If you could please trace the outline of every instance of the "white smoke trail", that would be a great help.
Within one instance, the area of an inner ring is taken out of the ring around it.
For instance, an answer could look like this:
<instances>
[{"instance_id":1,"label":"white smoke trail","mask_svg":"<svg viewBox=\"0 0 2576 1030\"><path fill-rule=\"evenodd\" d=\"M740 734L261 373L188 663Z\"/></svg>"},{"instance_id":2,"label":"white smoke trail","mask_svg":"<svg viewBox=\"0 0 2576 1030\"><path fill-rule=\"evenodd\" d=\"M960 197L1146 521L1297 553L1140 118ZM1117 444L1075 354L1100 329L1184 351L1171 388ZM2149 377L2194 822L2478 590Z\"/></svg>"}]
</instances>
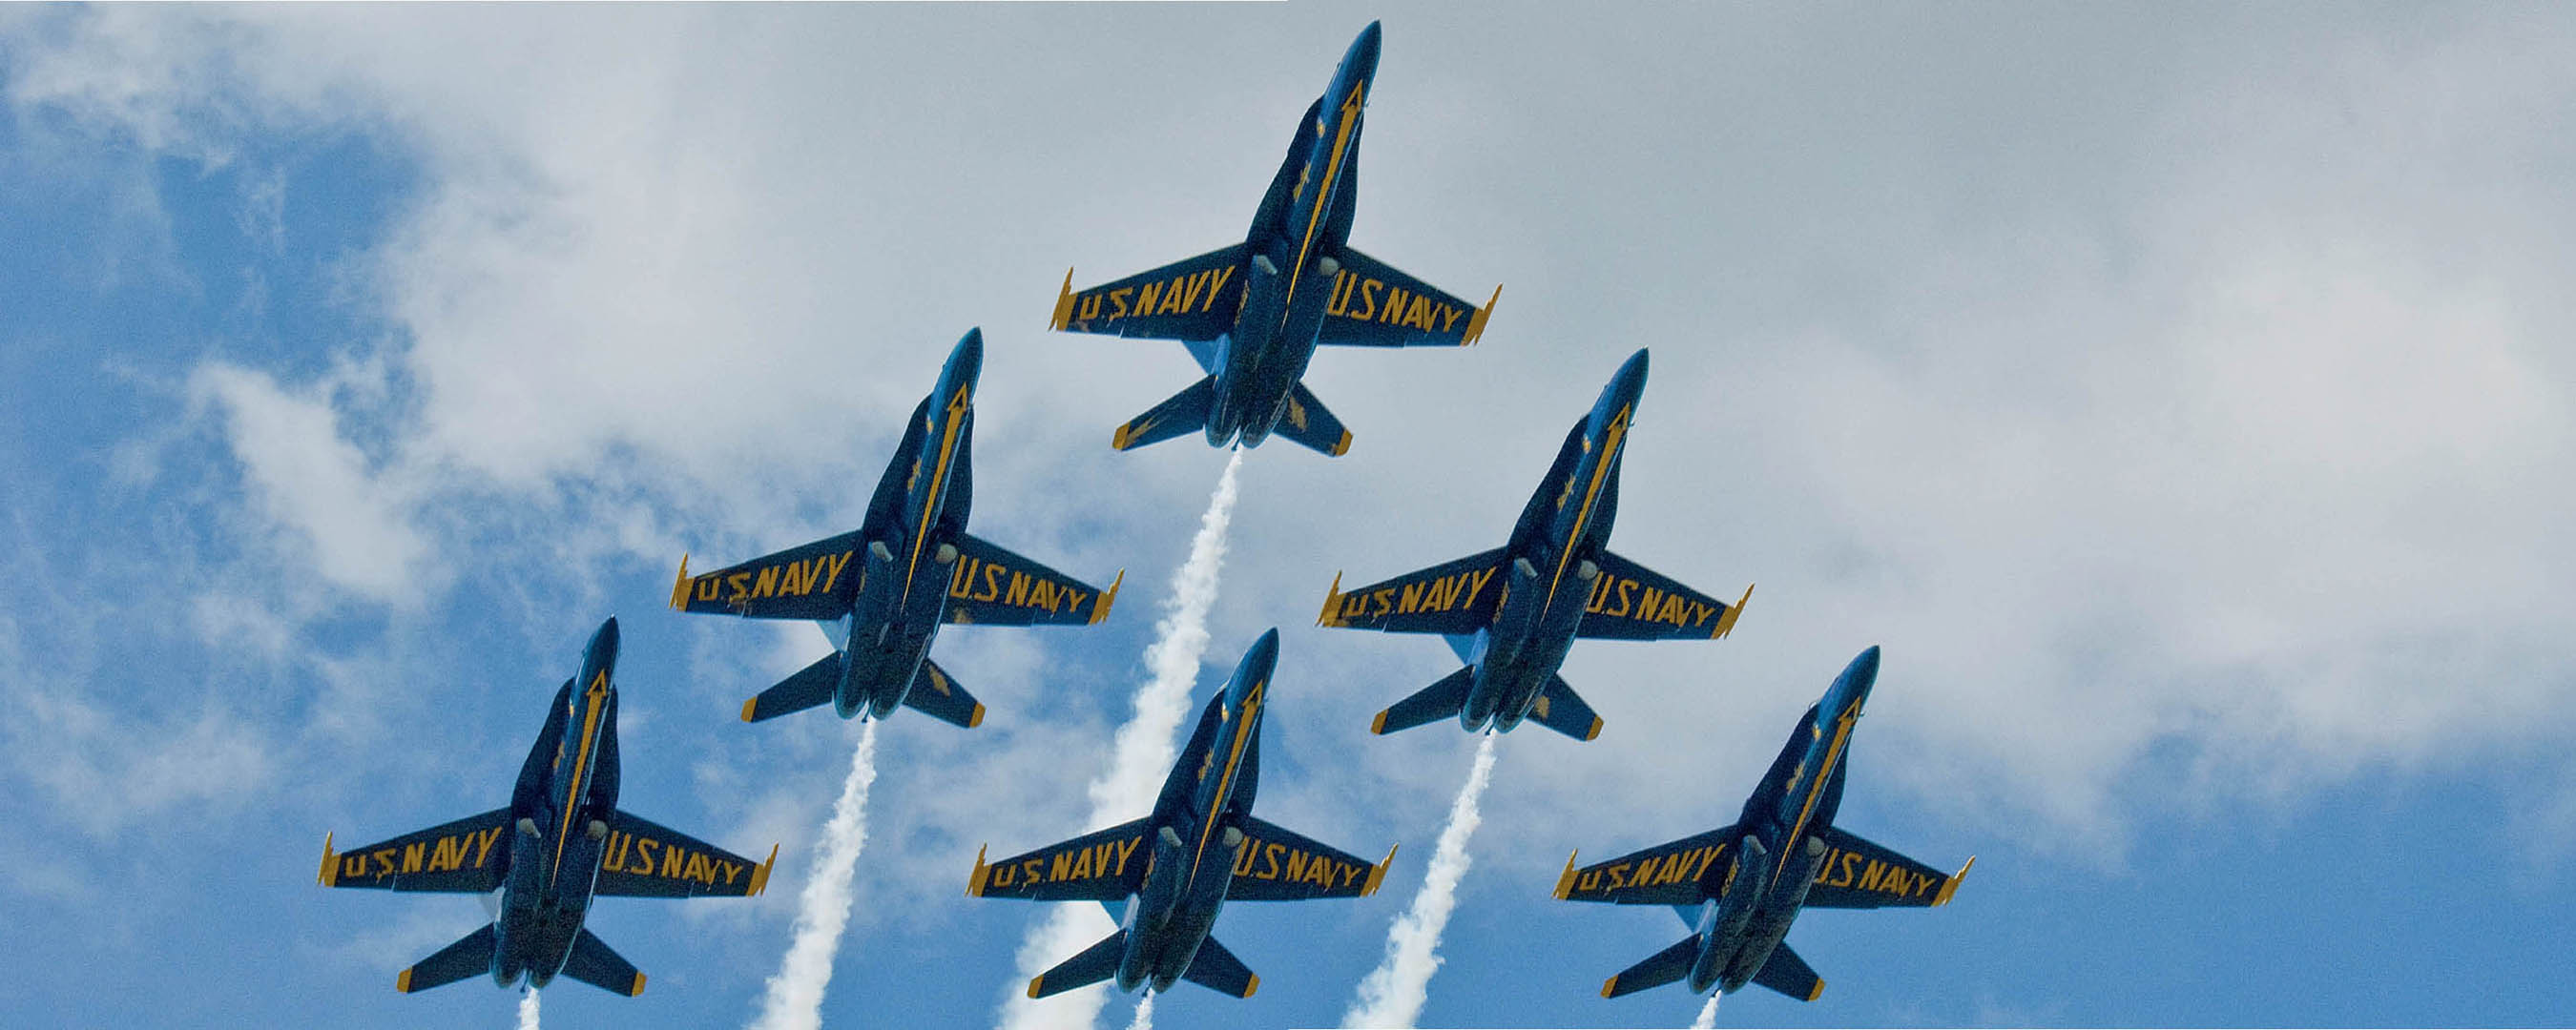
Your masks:
<instances>
[{"instance_id":1,"label":"white smoke trail","mask_svg":"<svg viewBox=\"0 0 2576 1030\"><path fill-rule=\"evenodd\" d=\"M1361 983L1353 1007L1345 1013L1342 1027L1413 1027L1427 996L1427 982L1443 961L1435 952L1455 902L1456 887L1472 861L1465 848L1481 817L1477 809L1495 760L1495 734L1483 736L1467 779L1453 803L1448 822L1439 837L1422 886L1408 911L1392 924L1382 963Z\"/></svg>"},{"instance_id":2,"label":"white smoke trail","mask_svg":"<svg viewBox=\"0 0 2576 1030\"><path fill-rule=\"evenodd\" d=\"M1714 1030L1716 1017L1723 992L1713 992L1710 996L1694 1022L1691 1030Z\"/></svg>"},{"instance_id":3,"label":"white smoke trail","mask_svg":"<svg viewBox=\"0 0 2576 1030\"><path fill-rule=\"evenodd\" d=\"M1128 1030L1151 1030L1154 995L1149 990L1141 997Z\"/></svg>"},{"instance_id":4,"label":"white smoke trail","mask_svg":"<svg viewBox=\"0 0 2576 1030\"><path fill-rule=\"evenodd\" d=\"M874 762L877 723L873 720L865 721L843 789L823 830L812 871L799 898L800 911L793 925L792 940L778 973L768 979L762 1011L751 1025L760 1030L814 1030L820 1026L820 1007L832 973L833 960L852 904L851 884L855 863L867 840L865 807L876 772Z\"/></svg>"},{"instance_id":5,"label":"white smoke trail","mask_svg":"<svg viewBox=\"0 0 2576 1030\"><path fill-rule=\"evenodd\" d=\"M1176 758L1175 732L1188 711L1188 701L1208 639L1206 616L1215 598L1243 451L1232 454L1212 494L1184 564L1173 574L1166 616L1156 624L1156 639L1142 655L1152 677L1134 696L1134 713L1114 737L1111 767L1088 786L1093 807L1086 830L1133 818L1151 805L1161 777ZM1040 1002L1025 997L1025 982L1097 941L1115 928L1102 909L1090 904L1059 904L1025 940L1018 954L1019 978L1007 989L999 1024L1006 1030L1057 1030L1092 1027L1106 1002L1106 990L1095 985Z\"/></svg>"},{"instance_id":6,"label":"white smoke trail","mask_svg":"<svg viewBox=\"0 0 2576 1030\"><path fill-rule=\"evenodd\" d=\"M518 1030L539 1030L539 992L533 989L524 990L518 1007L517 1020Z\"/></svg>"}]
</instances>

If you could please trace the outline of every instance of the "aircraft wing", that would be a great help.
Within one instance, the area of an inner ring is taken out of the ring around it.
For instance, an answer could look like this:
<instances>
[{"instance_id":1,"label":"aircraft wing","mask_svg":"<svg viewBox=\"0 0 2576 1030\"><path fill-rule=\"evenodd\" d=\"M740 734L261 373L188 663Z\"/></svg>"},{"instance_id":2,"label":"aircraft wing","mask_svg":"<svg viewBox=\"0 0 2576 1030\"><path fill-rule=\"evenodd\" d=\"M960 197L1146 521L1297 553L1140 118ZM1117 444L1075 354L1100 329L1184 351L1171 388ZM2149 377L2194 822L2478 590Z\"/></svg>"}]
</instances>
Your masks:
<instances>
[{"instance_id":1,"label":"aircraft wing","mask_svg":"<svg viewBox=\"0 0 2576 1030\"><path fill-rule=\"evenodd\" d=\"M1731 606L1604 549L1595 560L1600 569L1576 635L1594 639L1647 640L1686 638L1720 639L1730 633L1751 591L1749 586L1742 599Z\"/></svg>"},{"instance_id":2,"label":"aircraft wing","mask_svg":"<svg viewBox=\"0 0 2576 1030\"><path fill-rule=\"evenodd\" d=\"M1286 901L1367 896L1377 891L1396 851L1392 847L1384 861L1374 864L1247 814L1235 822L1247 839L1236 857L1226 898L1237 901Z\"/></svg>"},{"instance_id":3,"label":"aircraft wing","mask_svg":"<svg viewBox=\"0 0 2576 1030\"><path fill-rule=\"evenodd\" d=\"M1100 622L1107 615L1123 582L1123 569L1110 589L1103 591L991 543L962 532L949 539L960 553L954 565L943 618L948 623L1022 626L1039 624L1082 625Z\"/></svg>"},{"instance_id":4,"label":"aircraft wing","mask_svg":"<svg viewBox=\"0 0 2576 1030\"><path fill-rule=\"evenodd\" d=\"M967 891L970 896L1014 898L1043 901L1087 900L1096 901L1122 900L1141 888L1151 849L1143 847L1150 820L1150 816L1099 830L988 865L980 849Z\"/></svg>"},{"instance_id":5,"label":"aircraft wing","mask_svg":"<svg viewBox=\"0 0 2576 1030\"><path fill-rule=\"evenodd\" d=\"M1498 574L1508 556L1500 547L1345 592L1340 589L1338 575L1319 616L1319 626L1467 635L1491 623L1504 589Z\"/></svg>"},{"instance_id":6,"label":"aircraft wing","mask_svg":"<svg viewBox=\"0 0 2576 1030\"><path fill-rule=\"evenodd\" d=\"M754 861L618 809L611 817L600 872L593 887L596 896L619 896L681 898L705 896L747 897L763 893L776 859L775 845L767 861Z\"/></svg>"},{"instance_id":7,"label":"aircraft wing","mask_svg":"<svg viewBox=\"0 0 2576 1030\"><path fill-rule=\"evenodd\" d=\"M1210 341L1231 331L1240 308L1245 288L1245 246L1239 243L1078 292L1070 289L1072 270L1068 271L1048 327L1060 331L1186 341Z\"/></svg>"},{"instance_id":8,"label":"aircraft wing","mask_svg":"<svg viewBox=\"0 0 2576 1030\"><path fill-rule=\"evenodd\" d=\"M1420 346L1464 346L1476 343L1499 296L1499 285L1486 305L1480 308L1441 291L1354 249L1343 247L1337 258L1344 265L1337 275L1317 340L1318 344L1391 347Z\"/></svg>"},{"instance_id":9,"label":"aircraft wing","mask_svg":"<svg viewBox=\"0 0 2576 1030\"><path fill-rule=\"evenodd\" d=\"M326 834L326 847L317 878L326 887L363 888L415 892L485 893L501 886L508 862L509 846L505 838L510 809L501 808L344 852L334 851Z\"/></svg>"},{"instance_id":10,"label":"aircraft wing","mask_svg":"<svg viewBox=\"0 0 2576 1030\"><path fill-rule=\"evenodd\" d=\"M1576 869L1572 855L1554 890L1559 900L1633 904L1688 905L1707 900L1700 885L1702 876L1712 869L1722 869L1721 860L1741 835L1733 825L1647 848L1607 861Z\"/></svg>"},{"instance_id":11,"label":"aircraft wing","mask_svg":"<svg viewBox=\"0 0 2576 1030\"><path fill-rule=\"evenodd\" d=\"M850 612L866 563L856 559L865 543L859 530L795 547L711 572L691 576L685 556L670 597L672 608L686 612L736 614L747 618L833 620Z\"/></svg>"},{"instance_id":12,"label":"aircraft wing","mask_svg":"<svg viewBox=\"0 0 2576 1030\"><path fill-rule=\"evenodd\" d=\"M1950 875L1838 828L1828 827L1817 834L1830 848L1804 903L1811 908L1935 907L1947 904L1974 861L1973 857L1955 873Z\"/></svg>"}]
</instances>

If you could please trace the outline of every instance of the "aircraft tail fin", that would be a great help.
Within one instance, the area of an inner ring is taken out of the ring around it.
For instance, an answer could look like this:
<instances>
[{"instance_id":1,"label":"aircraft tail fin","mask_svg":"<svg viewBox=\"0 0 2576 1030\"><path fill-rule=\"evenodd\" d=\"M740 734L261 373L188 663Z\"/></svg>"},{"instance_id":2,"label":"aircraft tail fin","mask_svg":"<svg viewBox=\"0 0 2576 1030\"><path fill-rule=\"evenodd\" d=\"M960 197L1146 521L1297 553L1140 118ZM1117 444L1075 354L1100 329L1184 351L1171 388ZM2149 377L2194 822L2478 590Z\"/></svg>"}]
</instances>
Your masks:
<instances>
[{"instance_id":1,"label":"aircraft tail fin","mask_svg":"<svg viewBox=\"0 0 2576 1030\"><path fill-rule=\"evenodd\" d=\"M1032 979L1027 989L1027 996L1033 999L1048 997L1107 979L1115 974L1125 951L1127 931L1121 928L1083 951Z\"/></svg>"},{"instance_id":2,"label":"aircraft tail fin","mask_svg":"<svg viewBox=\"0 0 2576 1030\"><path fill-rule=\"evenodd\" d=\"M493 924L486 925L399 973L396 986L399 992L410 993L426 990L478 975L489 975L492 971L497 940Z\"/></svg>"},{"instance_id":3,"label":"aircraft tail fin","mask_svg":"<svg viewBox=\"0 0 2576 1030\"><path fill-rule=\"evenodd\" d=\"M1800 1000L1812 1002L1820 998L1824 983L1813 971L1784 941L1775 947L1765 964L1753 977L1753 982L1777 992Z\"/></svg>"},{"instance_id":4,"label":"aircraft tail fin","mask_svg":"<svg viewBox=\"0 0 2576 1030\"><path fill-rule=\"evenodd\" d=\"M579 933L560 975L622 995L636 996L644 989L646 977L586 928Z\"/></svg>"},{"instance_id":5,"label":"aircraft tail fin","mask_svg":"<svg viewBox=\"0 0 2576 1030\"><path fill-rule=\"evenodd\" d=\"M843 654L837 650L745 702L740 715L744 722L759 722L824 704L832 701L842 674Z\"/></svg>"},{"instance_id":6,"label":"aircraft tail fin","mask_svg":"<svg viewBox=\"0 0 2576 1030\"><path fill-rule=\"evenodd\" d=\"M1377 714L1372 724L1372 733L1382 735L1457 716L1463 708L1474 681L1474 666L1463 667Z\"/></svg>"},{"instance_id":7,"label":"aircraft tail fin","mask_svg":"<svg viewBox=\"0 0 2576 1030\"><path fill-rule=\"evenodd\" d=\"M1185 979L1231 996L1248 998L1257 991L1260 978L1211 935L1204 940L1183 975Z\"/></svg>"},{"instance_id":8,"label":"aircraft tail fin","mask_svg":"<svg viewBox=\"0 0 2576 1030\"><path fill-rule=\"evenodd\" d=\"M1113 434L1112 449L1124 451L1138 448L1204 429L1213 404L1215 380L1212 375L1204 378L1118 428Z\"/></svg>"},{"instance_id":9,"label":"aircraft tail fin","mask_svg":"<svg viewBox=\"0 0 2576 1030\"><path fill-rule=\"evenodd\" d=\"M978 701L933 661L925 657L904 699L904 704L931 716L963 728L973 728L979 725L986 710Z\"/></svg>"},{"instance_id":10,"label":"aircraft tail fin","mask_svg":"<svg viewBox=\"0 0 2576 1030\"><path fill-rule=\"evenodd\" d=\"M1552 675L1532 708L1532 717L1540 724L1581 741L1590 741L1597 737L1603 725L1602 721L1559 675Z\"/></svg>"},{"instance_id":11,"label":"aircraft tail fin","mask_svg":"<svg viewBox=\"0 0 2576 1030\"><path fill-rule=\"evenodd\" d=\"M1678 981L1687 975L1701 948L1701 935L1693 934L1604 981L1602 992L1603 998L1613 998Z\"/></svg>"},{"instance_id":12,"label":"aircraft tail fin","mask_svg":"<svg viewBox=\"0 0 2576 1030\"><path fill-rule=\"evenodd\" d=\"M1294 442L1329 456L1341 456L1348 451L1352 436L1301 381L1292 386L1284 419L1275 431Z\"/></svg>"}]
</instances>

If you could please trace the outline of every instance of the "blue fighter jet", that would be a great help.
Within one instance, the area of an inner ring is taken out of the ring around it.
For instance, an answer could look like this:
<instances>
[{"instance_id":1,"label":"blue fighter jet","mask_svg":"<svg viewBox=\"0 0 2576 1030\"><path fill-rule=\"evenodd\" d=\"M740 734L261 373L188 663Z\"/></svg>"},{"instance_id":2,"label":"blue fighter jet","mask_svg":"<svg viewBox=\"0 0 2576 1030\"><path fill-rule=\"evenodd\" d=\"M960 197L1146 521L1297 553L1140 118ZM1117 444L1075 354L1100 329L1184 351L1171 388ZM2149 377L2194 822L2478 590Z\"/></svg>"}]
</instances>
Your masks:
<instances>
[{"instance_id":1,"label":"blue fighter jet","mask_svg":"<svg viewBox=\"0 0 2576 1030\"><path fill-rule=\"evenodd\" d=\"M1380 26L1373 21L1350 46L1323 95L1307 111L1242 243L1081 291L1073 291L1068 269L1049 326L1056 330L1181 341L1208 375L1115 431L1112 447L1125 451L1201 429L1212 446L1257 446L1275 430L1309 448L1337 457L1347 451L1351 435L1300 381L1318 344L1385 347L1470 345L1479 339L1501 289L1480 309L1347 246L1355 208L1358 151L1364 110L1380 52Z\"/></svg>"},{"instance_id":2,"label":"blue fighter jet","mask_svg":"<svg viewBox=\"0 0 2576 1030\"><path fill-rule=\"evenodd\" d=\"M1572 856L1554 891L1559 900L1670 905L1692 931L1690 936L1606 980L1601 991L1606 999L1684 979L1693 993L1737 990L1748 981L1808 1002L1820 996L1824 983L1783 940L1803 908L1937 907L1948 903L1975 859L1948 875L1833 826L1846 781L1845 756L1879 667L1880 651L1874 645L1857 656L1803 717L1733 824L1576 870Z\"/></svg>"},{"instance_id":3,"label":"blue fighter jet","mask_svg":"<svg viewBox=\"0 0 2576 1030\"><path fill-rule=\"evenodd\" d=\"M1337 575L1318 619L1322 626L1443 634L1465 666L1377 715L1371 729L1382 735L1455 715L1470 733L1486 727L1508 732L1526 717L1582 741L1597 737L1603 722L1556 672L1576 637L1630 640L1724 637L1731 631L1752 588L1730 606L1606 550L1617 507L1620 460L1647 374L1647 351L1640 349L1621 366L1587 417L1575 424L1504 546L1344 593Z\"/></svg>"},{"instance_id":4,"label":"blue fighter jet","mask_svg":"<svg viewBox=\"0 0 2576 1030\"><path fill-rule=\"evenodd\" d=\"M972 403L984 351L980 330L969 330L948 356L933 392L916 408L857 529L692 578L684 555L671 598L672 608L694 613L729 613L751 618L816 620L836 651L745 702L740 718L755 723L832 701L840 717L884 717L903 704L964 728L979 726L985 708L927 655L942 623L1085 625L1099 622L1111 609L1124 573L1105 592L965 532L972 499Z\"/></svg>"},{"instance_id":5,"label":"blue fighter jet","mask_svg":"<svg viewBox=\"0 0 2576 1030\"><path fill-rule=\"evenodd\" d=\"M1209 933L1226 901L1287 901L1368 896L1377 890L1395 853L1375 865L1252 816L1259 769L1260 728L1278 650L1275 628L1256 640L1222 690L1208 703L1149 815L988 865L980 848L968 887L968 895L1047 901L1098 901L1120 922L1119 930L1029 982L1028 997L1041 998L1112 978L1122 992L1144 983L1161 992L1181 978L1239 998L1257 991L1259 978Z\"/></svg>"},{"instance_id":6,"label":"blue fighter jet","mask_svg":"<svg viewBox=\"0 0 2576 1030\"><path fill-rule=\"evenodd\" d=\"M500 893L495 920L398 974L395 987L405 993L424 990L485 973L506 989L525 976L529 987L544 988L559 974L629 997L642 992L647 978L583 926L593 898L615 896L674 898L757 895L764 890L777 854L757 863L618 809L620 773L614 668L619 648L618 622L612 616L596 631L587 648L580 675L559 688L506 807L339 853L327 840L317 879L324 886L417 892Z\"/></svg>"}]
</instances>

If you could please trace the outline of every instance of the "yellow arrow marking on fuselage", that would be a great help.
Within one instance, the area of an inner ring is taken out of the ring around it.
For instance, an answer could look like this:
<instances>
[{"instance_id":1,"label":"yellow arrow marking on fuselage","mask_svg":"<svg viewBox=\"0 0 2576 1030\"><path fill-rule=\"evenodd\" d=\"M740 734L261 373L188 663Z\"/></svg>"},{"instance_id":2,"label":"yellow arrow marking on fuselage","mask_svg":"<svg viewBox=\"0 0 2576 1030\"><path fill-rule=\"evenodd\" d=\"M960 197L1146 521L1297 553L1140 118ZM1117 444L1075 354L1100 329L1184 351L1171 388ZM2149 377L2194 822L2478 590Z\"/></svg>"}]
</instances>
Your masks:
<instances>
[{"instance_id":1,"label":"yellow arrow marking on fuselage","mask_svg":"<svg viewBox=\"0 0 2576 1030\"><path fill-rule=\"evenodd\" d=\"M1254 726L1266 684L1265 680L1258 682L1247 694L1241 707L1235 714L1240 717L1235 733L1235 739L1199 839L1189 880L1193 881L1204 856L1205 846L1213 833L1229 798L1231 781L1238 769L1241 758Z\"/></svg>"},{"instance_id":2,"label":"yellow arrow marking on fuselage","mask_svg":"<svg viewBox=\"0 0 2576 1030\"><path fill-rule=\"evenodd\" d=\"M1632 407L1624 407L1612 417L1605 433L1605 441L1584 500L1573 525L1561 548L1560 559L1550 584L1546 603L1551 604L1576 544L1587 527L1589 515L1606 480L1606 475L1620 452Z\"/></svg>"},{"instance_id":3,"label":"yellow arrow marking on fuselage","mask_svg":"<svg viewBox=\"0 0 2576 1030\"><path fill-rule=\"evenodd\" d=\"M583 776L595 739L593 732L597 727L598 716L607 694L606 672L602 671L595 676L594 681L585 691L586 705L580 750L576 752L576 764L570 778L554 864L555 871L559 871L565 844L568 838L575 810L575 802L583 784Z\"/></svg>"},{"instance_id":4,"label":"yellow arrow marking on fuselage","mask_svg":"<svg viewBox=\"0 0 2576 1030\"><path fill-rule=\"evenodd\" d=\"M1291 271L1291 279L1282 308L1281 323L1283 327L1310 254L1315 231L1330 201L1331 191L1357 117L1364 105L1363 94L1365 83L1355 83L1352 90L1340 107L1341 118L1327 166L1300 248L1297 261Z\"/></svg>"},{"instance_id":5,"label":"yellow arrow marking on fuselage","mask_svg":"<svg viewBox=\"0 0 2576 1030\"><path fill-rule=\"evenodd\" d=\"M972 405L968 388L961 385L952 395L945 407L947 419L942 438L939 458L933 471L933 479L917 518L916 536L908 561L905 594L908 598L921 550L933 521L932 514L937 508L963 413Z\"/></svg>"},{"instance_id":6,"label":"yellow arrow marking on fuselage","mask_svg":"<svg viewBox=\"0 0 2576 1030\"><path fill-rule=\"evenodd\" d=\"M1790 832L1781 845L1781 858L1774 875L1774 882L1784 873L1802 832L1841 752L1846 745L1855 717L1847 714L1836 718L1837 730L1827 754L1808 785L1807 796L1800 813Z\"/></svg>"}]
</instances>

